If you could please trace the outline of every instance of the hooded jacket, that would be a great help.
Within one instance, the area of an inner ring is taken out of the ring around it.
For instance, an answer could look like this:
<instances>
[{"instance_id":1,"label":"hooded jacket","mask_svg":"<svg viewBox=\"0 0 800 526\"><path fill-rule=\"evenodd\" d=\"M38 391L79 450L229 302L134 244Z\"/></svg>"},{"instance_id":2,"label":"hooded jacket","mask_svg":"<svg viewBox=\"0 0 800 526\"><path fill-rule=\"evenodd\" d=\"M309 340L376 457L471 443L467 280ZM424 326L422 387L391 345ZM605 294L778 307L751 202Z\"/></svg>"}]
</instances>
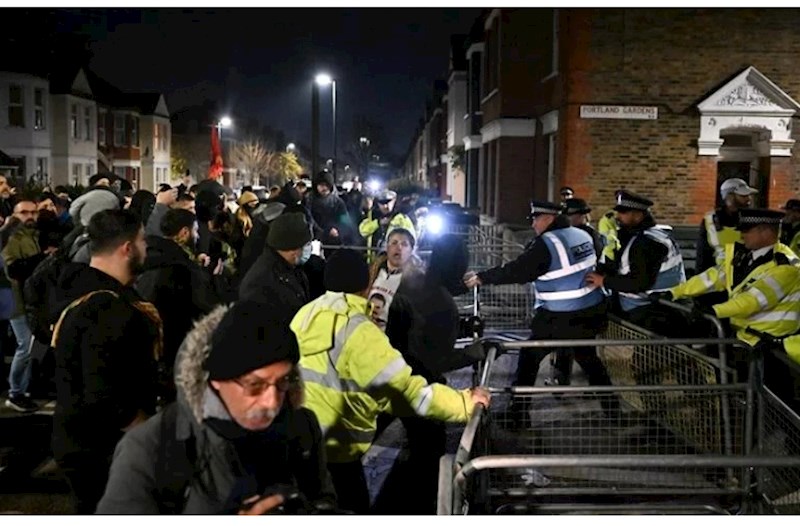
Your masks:
<instances>
[{"instance_id":1,"label":"hooded jacket","mask_svg":"<svg viewBox=\"0 0 800 526\"><path fill-rule=\"evenodd\" d=\"M123 206L119 196L112 189L102 186L96 186L73 201L70 207L69 212L76 224L87 226L92 216L98 212L105 210L119 209Z\"/></svg>"},{"instance_id":2,"label":"hooded jacket","mask_svg":"<svg viewBox=\"0 0 800 526\"><path fill-rule=\"evenodd\" d=\"M313 188L310 201L310 211L316 225L315 238L319 239L325 244L350 244L353 230L345 203L338 195L330 173L322 173L313 180ZM327 184L332 192L325 196L318 194L316 188L320 184ZM336 228L339 232L339 238L331 237L329 233L332 228Z\"/></svg>"},{"instance_id":3,"label":"hooded jacket","mask_svg":"<svg viewBox=\"0 0 800 526\"><path fill-rule=\"evenodd\" d=\"M222 401L208 383L203 364L208 355L212 335L227 311L228 306L220 306L196 324L183 343L175 363L177 402L125 435L116 448L105 493L97 508L99 514L154 514L158 513L211 514L235 512L245 498L265 492L264 484L285 484L295 487L312 503L335 505L335 495L328 471L319 425L312 412L299 407L303 389L288 393L283 410L270 427L260 432L246 432L240 428L243 438L260 441L263 463L259 468L272 480L258 482L244 466L238 447L239 439L226 437L214 423L222 423L230 427L233 421Z\"/></svg>"},{"instance_id":4,"label":"hooded jacket","mask_svg":"<svg viewBox=\"0 0 800 526\"><path fill-rule=\"evenodd\" d=\"M345 463L359 460L369 448L374 438L378 413L388 411L398 416L415 415L448 422L467 422L474 407L469 390L458 391L440 384L428 384L422 376L415 376L399 352L391 346L387 337L367 316L367 300L360 296L335 292L328 292L305 306L295 316L290 325L297 336L300 352L300 366L306 388L306 406L313 411L319 420L325 437L328 457L331 463Z\"/></svg>"},{"instance_id":5,"label":"hooded jacket","mask_svg":"<svg viewBox=\"0 0 800 526\"><path fill-rule=\"evenodd\" d=\"M135 287L142 297L156 306L162 319L164 327L164 339L165 363L171 366L174 362L178 350L183 340L192 327L193 322L212 311L214 307L220 303L209 275L201 269L175 241L158 236L147 236L147 256L142 271L137 280Z\"/></svg>"},{"instance_id":6,"label":"hooded jacket","mask_svg":"<svg viewBox=\"0 0 800 526\"><path fill-rule=\"evenodd\" d=\"M103 459L110 456L125 427L129 425L140 411L150 414L154 412L157 395L157 361L153 352L159 337L157 325L133 304L142 300L133 288L125 286L104 272L83 264L68 264L59 280L57 302L53 312L62 312L55 348L57 398L53 422L53 450L58 461L77 454L86 455L94 459ZM72 303L93 292L97 292L78 304Z\"/></svg>"}]
</instances>

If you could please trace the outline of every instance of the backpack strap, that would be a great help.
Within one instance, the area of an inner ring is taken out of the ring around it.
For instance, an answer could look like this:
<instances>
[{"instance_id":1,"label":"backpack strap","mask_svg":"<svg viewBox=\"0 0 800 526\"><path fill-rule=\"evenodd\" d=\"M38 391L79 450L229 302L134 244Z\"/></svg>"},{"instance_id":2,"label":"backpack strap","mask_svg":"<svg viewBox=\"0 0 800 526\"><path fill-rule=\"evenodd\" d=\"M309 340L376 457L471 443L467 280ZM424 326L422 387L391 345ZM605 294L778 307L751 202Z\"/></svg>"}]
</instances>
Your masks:
<instances>
[{"instance_id":1,"label":"backpack strap","mask_svg":"<svg viewBox=\"0 0 800 526\"><path fill-rule=\"evenodd\" d=\"M61 313L57 322L53 328L53 333L50 346L54 349L56 347L61 327L68 313L74 308L84 303L97 294L106 293L118 298L118 294L110 290L97 290L88 293L78 298L68 305Z\"/></svg>"}]
</instances>

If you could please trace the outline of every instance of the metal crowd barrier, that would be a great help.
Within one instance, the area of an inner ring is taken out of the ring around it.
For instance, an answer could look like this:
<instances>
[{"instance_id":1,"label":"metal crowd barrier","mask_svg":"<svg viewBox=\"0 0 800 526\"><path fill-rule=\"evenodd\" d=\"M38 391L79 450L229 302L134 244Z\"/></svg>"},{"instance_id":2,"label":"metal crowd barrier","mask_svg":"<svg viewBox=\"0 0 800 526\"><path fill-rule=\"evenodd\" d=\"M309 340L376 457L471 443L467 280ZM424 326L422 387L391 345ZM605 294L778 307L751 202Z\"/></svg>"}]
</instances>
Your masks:
<instances>
[{"instance_id":1,"label":"metal crowd barrier","mask_svg":"<svg viewBox=\"0 0 800 526\"><path fill-rule=\"evenodd\" d=\"M800 507L800 419L758 382L759 360L752 359L748 383L721 382L724 361L699 354L694 347L742 345L738 340L656 338L641 331L632 338L563 341L493 342L482 371L481 383L493 392L491 410L478 407L463 433L457 453L440 459L439 514L494 513L611 513L685 513L688 508L698 513L795 513ZM618 361L613 387L491 387L492 367L500 351L563 347L596 346L606 351L626 348L633 356ZM638 363L662 372L656 375L643 375ZM651 381L650 385L619 382L619 378ZM648 359L632 360L636 353L655 354ZM635 330L630 324L620 324L612 329Z\"/></svg>"}]
</instances>

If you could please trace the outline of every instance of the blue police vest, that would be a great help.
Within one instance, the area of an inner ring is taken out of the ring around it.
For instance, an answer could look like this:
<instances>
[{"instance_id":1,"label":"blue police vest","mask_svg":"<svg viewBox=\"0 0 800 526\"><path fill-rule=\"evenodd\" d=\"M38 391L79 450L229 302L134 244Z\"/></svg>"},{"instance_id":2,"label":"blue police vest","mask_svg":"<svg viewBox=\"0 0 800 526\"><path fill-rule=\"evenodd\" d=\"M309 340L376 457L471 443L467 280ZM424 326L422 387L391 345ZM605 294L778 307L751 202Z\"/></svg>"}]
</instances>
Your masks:
<instances>
[{"instance_id":1,"label":"blue police vest","mask_svg":"<svg viewBox=\"0 0 800 526\"><path fill-rule=\"evenodd\" d=\"M667 247L668 251L662 263L654 285L643 293L647 294L658 291L665 291L686 281L684 266L681 253L677 245L668 232L657 227L651 227L643 232L643 235L660 243ZM651 304L648 300L640 298L638 293L625 293L619 292L620 307L626 312L638 307ZM628 243L620 259L619 275L624 276L630 274L630 264L629 257L631 247L638 236L634 236Z\"/></svg>"},{"instance_id":2,"label":"blue police vest","mask_svg":"<svg viewBox=\"0 0 800 526\"><path fill-rule=\"evenodd\" d=\"M604 293L600 288L585 285L585 276L595 269L597 261L592 238L587 232L577 228L569 227L544 233L540 239L547 247L551 257L550 267L546 273L535 280L536 306L551 312L572 312L595 306L604 301Z\"/></svg>"}]
</instances>

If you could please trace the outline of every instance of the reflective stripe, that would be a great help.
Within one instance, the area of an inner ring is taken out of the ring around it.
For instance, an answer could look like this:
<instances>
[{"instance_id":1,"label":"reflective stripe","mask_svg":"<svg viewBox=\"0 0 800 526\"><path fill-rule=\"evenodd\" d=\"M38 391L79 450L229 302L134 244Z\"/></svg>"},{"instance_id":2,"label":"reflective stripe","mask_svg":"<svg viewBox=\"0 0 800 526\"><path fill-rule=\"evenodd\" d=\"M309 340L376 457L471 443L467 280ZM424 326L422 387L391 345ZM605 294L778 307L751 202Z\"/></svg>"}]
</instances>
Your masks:
<instances>
[{"instance_id":1,"label":"reflective stripe","mask_svg":"<svg viewBox=\"0 0 800 526\"><path fill-rule=\"evenodd\" d=\"M794 310L788 310L786 311L772 311L764 313L757 313L747 318L747 322L770 322L793 321L800 321L800 311Z\"/></svg>"},{"instance_id":2,"label":"reflective stripe","mask_svg":"<svg viewBox=\"0 0 800 526\"><path fill-rule=\"evenodd\" d=\"M772 277L768 277L764 278L763 282L771 288L775 293L779 300L784 297L785 293L781 285Z\"/></svg>"},{"instance_id":3,"label":"reflective stripe","mask_svg":"<svg viewBox=\"0 0 800 526\"><path fill-rule=\"evenodd\" d=\"M556 279L567 276L594 266L597 264L597 260L596 256L592 256L592 257L584 261L571 266L564 267L558 270L551 271L537 278L537 281L546 281Z\"/></svg>"},{"instance_id":4,"label":"reflective stripe","mask_svg":"<svg viewBox=\"0 0 800 526\"><path fill-rule=\"evenodd\" d=\"M765 294L759 290L755 288L748 290L745 294L749 294L755 298L758 302L760 307L763 309L768 305L769 301Z\"/></svg>"},{"instance_id":5,"label":"reflective stripe","mask_svg":"<svg viewBox=\"0 0 800 526\"><path fill-rule=\"evenodd\" d=\"M379 372L367 386L367 390L375 390L389 383L407 364L402 357L398 357L387 365L383 370Z\"/></svg>"},{"instance_id":6,"label":"reflective stripe","mask_svg":"<svg viewBox=\"0 0 800 526\"><path fill-rule=\"evenodd\" d=\"M708 212L705 217L705 223L708 241L710 246L716 251L720 248L720 244L719 239L716 228L714 224L714 212Z\"/></svg>"},{"instance_id":7,"label":"reflective stripe","mask_svg":"<svg viewBox=\"0 0 800 526\"><path fill-rule=\"evenodd\" d=\"M704 272L700 274L700 278L699 278L707 289L711 289L714 288L715 284L707 273Z\"/></svg>"},{"instance_id":8,"label":"reflective stripe","mask_svg":"<svg viewBox=\"0 0 800 526\"><path fill-rule=\"evenodd\" d=\"M668 258L660 267L660 271L666 271L676 267L683 263L682 258L679 254L678 256L673 256Z\"/></svg>"},{"instance_id":9,"label":"reflective stripe","mask_svg":"<svg viewBox=\"0 0 800 526\"><path fill-rule=\"evenodd\" d=\"M362 388L353 380L346 380L339 377L334 368L329 365L325 374L317 371L303 367L301 367L301 373L302 379L306 382L311 382L316 383L328 388L341 392L361 392Z\"/></svg>"},{"instance_id":10,"label":"reflective stripe","mask_svg":"<svg viewBox=\"0 0 800 526\"><path fill-rule=\"evenodd\" d=\"M800 292L796 292L794 293L789 295L784 298L783 297L782 303L785 303L796 302L800 301Z\"/></svg>"},{"instance_id":11,"label":"reflective stripe","mask_svg":"<svg viewBox=\"0 0 800 526\"><path fill-rule=\"evenodd\" d=\"M364 390L355 381L342 379L339 375L336 366L337 362L343 351L347 341L361 324L371 322L365 315L357 314L348 318L343 328L338 331L334 338L334 345L328 352L329 362L324 373L305 367L301 367L301 374L304 380L316 383L339 392L360 392Z\"/></svg>"},{"instance_id":12,"label":"reflective stripe","mask_svg":"<svg viewBox=\"0 0 800 526\"><path fill-rule=\"evenodd\" d=\"M538 298L547 301L570 299L574 299L586 296L598 288L596 287L590 286L579 289L559 292L538 292Z\"/></svg>"},{"instance_id":13,"label":"reflective stripe","mask_svg":"<svg viewBox=\"0 0 800 526\"><path fill-rule=\"evenodd\" d=\"M551 233L549 232L542 235L551 241L557 253L560 260L561 267L564 268L569 267L570 262L565 248L563 244L559 238Z\"/></svg>"},{"instance_id":14,"label":"reflective stripe","mask_svg":"<svg viewBox=\"0 0 800 526\"><path fill-rule=\"evenodd\" d=\"M432 386L428 385L421 390L419 394L419 399L414 409L415 413L420 416L426 416L433 401L434 395Z\"/></svg>"}]
</instances>

